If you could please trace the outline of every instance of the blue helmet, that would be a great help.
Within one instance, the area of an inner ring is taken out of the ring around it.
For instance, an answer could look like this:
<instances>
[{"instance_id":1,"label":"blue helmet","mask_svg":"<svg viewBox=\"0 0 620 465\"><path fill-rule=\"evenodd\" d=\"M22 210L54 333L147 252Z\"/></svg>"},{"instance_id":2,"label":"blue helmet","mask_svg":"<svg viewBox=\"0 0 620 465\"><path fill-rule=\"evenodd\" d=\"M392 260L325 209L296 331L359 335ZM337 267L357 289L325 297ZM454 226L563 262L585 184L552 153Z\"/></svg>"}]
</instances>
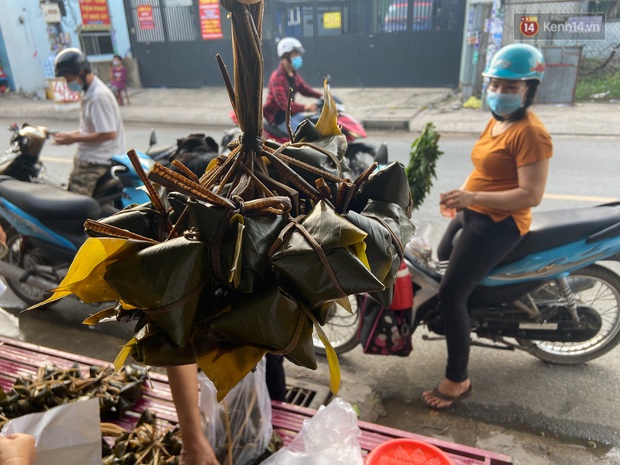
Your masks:
<instances>
[{"instance_id":1,"label":"blue helmet","mask_svg":"<svg viewBox=\"0 0 620 465\"><path fill-rule=\"evenodd\" d=\"M545 62L542 53L536 48L528 44L516 43L501 48L493 57L489 65L482 74L484 77L493 78L515 80L533 80L542 81L545 67Z\"/></svg>"}]
</instances>

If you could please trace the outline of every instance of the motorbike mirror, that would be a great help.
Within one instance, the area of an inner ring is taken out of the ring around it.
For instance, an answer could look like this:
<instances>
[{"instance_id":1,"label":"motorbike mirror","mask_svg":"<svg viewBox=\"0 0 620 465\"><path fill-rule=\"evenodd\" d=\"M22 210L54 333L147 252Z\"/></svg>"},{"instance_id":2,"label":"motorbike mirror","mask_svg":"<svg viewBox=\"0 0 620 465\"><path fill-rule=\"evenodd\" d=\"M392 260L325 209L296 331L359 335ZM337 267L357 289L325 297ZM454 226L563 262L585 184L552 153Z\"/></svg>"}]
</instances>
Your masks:
<instances>
[{"instance_id":1,"label":"motorbike mirror","mask_svg":"<svg viewBox=\"0 0 620 465\"><path fill-rule=\"evenodd\" d=\"M380 165L387 165L388 163L388 154L387 145L384 141L379 147L377 150L375 157L375 162L376 162Z\"/></svg>"},{"instance_id":2,"label":"motorbike mirror","mask_svg":"<svg viewBox=\"0 0 620 465\"><path fill-rule=\"evenodd\" d=\"M156 145L157 143L156 129L152 129L151 134L150 132L149 146L152 147Z\"/></svg>"}]
</instances>

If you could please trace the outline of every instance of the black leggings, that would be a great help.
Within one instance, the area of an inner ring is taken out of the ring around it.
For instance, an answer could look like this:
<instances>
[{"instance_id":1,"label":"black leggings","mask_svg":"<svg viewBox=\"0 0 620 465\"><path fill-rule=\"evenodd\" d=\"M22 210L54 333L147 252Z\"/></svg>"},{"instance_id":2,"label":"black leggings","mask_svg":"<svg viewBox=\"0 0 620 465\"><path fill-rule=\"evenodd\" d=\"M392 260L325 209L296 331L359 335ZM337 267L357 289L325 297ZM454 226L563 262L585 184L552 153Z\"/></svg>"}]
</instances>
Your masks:
<instances>
[{"instance_id":1,"label":"black leggings","mask_svg":"<svg viewBox=\"0 0 620 465\"><path fill-rule=\"evenodd\" d=\"M284 402L286 399L286 382L283 364L284 357L281 355L276 355L268 353L266 356L266 381L270 399Z\"/></svg>"},{"instance_id":2,"label":"black leggings","mask_svg":"<svg viewBox=\"0 0 620 465\"><path fill-rule=\"evenodd\" d=\"M451 222L443 236L437 250L439 260L450 260L439 289L440 308L443 316L448 355L445 377L452 382L461 382L468 379L467 367L469 359L471 326L467 306L468 299L473 290L500 261L521 241L522 237L512 217L507 218L496 223L489 216L465 209ZM461 233L453 246L453 238L460 229Z\"/></svg>"}]
</instances>

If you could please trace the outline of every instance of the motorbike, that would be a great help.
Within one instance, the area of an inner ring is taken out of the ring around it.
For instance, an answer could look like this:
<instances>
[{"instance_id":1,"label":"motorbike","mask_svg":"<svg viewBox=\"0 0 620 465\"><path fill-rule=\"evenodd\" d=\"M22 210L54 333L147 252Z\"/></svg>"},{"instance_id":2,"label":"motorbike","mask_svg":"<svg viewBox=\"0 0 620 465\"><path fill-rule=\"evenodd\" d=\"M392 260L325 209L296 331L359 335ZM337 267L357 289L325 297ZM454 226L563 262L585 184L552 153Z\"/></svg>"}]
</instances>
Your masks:
<instances>
[{"instance_id":1,"label":"motorbike","mask_svg":"<svg viewBox=\"0 0 620 465\"><path fill-rule=\"evenodd\" d=\"M5 277L7 284L18 297L31 306L47 298L49 290L57 287L65 276L78 250L87 238L83 223L88 219L96 219L107 216L106 203L99 201L104 197L96 198L67 191L48 184L24 181L5 175L0 175L0 220L7 235L5 256L0 263L0 276ZM201 135L179 140L173 156L184 163L198 175L203 173L209 161L217 155L218 146L211 138ZM128 156L114 156L119 162L110 169L110 178L105 180L125 182L125 192L121 198L121 206L125 207L135 203L142 204L149 201L146 192L130 186L135 185L132 172L139 181L137 173L128 167L132 165ZM147 155L138 153L142 165L146 172L153 162ZM118 182L112 182L110 188L110 200L118 186Z\"/></svg>"},{"instance_id":2,"label":"motorbike","mask_svg":"<svg viewBox=\"0 0 620 465\"><path fill-rule=\"evenodd\" d=\"M346 112L346 108L340 99L333 97L335 102L338 113L337 122L341 129L347 140L347 149L345 155L349 165L353 172L358 175L367 169L375 160L377 156L377 149L372 145L362 141L367 135L364 126L352 116ZM264 120L263 123L263 135L265 139L272 139L279 143L283 143L289 141L289 135L281 130L276 126ZM240 134L240 129L236 127L225 132L221 142L221 147L226 148L230 142L238 138ZM323 98L316 101L317 107L317 111L307 116L309 120L316 124L321 113L324 103ZM387 147L382 143L382 156L385 156L385 160L381 159L380 164L387 165ZM234 110L228 115L237 126L238 122Z\"/></svg>"},{"instance_id":3,"label":"motorbike","mask_svg":"<svg viewBox=\"0 0 620 465\"><path fill-rule=\"evenodd\" d=\"M11 147L0 156L0 175L8 176L24 182L49 184L61 188L66 188L65 184L48 174L40 158L42 150L47 139L55 133L42 126L35 126L25 123L19 128L14 122L9 129L12 133L11 140ZM92 197L103 207L103 216L108 216L129 205L148 201L146 194L141 188L142 182L126 154L118 154L111 157L111 165L109 169L99 180ZM151 131L149 146L145 153L137 151L142 166L147 172L156 161L166 164L169 156L176 150L176 146L168 146L156 147L157 140L155 130Z\"/></svg>"},{"instance_id":4,"label":"motorbike","mask_svg":"<svg viewBox=\"0 0 620 465\"><path fill-rule=\"evenodd\" d=\"M0 177L0 215L7 237L6 245L7 249L6 255L0 263L0 273L6 280L8 287L21 299L31 306L45 299L49 290L57 287L66 274L70 265L81 244L87 239L83 224L88 219L97 219L103 216L102 206L92 197L78 194L57 188L46 184L25 182L5 175Z\"/></svg>"},{"instance_id":5,"label":"motorbike","mask_svg":"<svg viewBox=\"0 0 620 465\"><path fill-rule=\"evenodd\" d=\"M559 364L580 364L604 355L620 343L620 277L613 267L620 261L620 201L591 207L539 212L534 212L531 229L524 238L488 275L473 292L468 301L474 345L489 348L524 351L544 361ZM415 236L406 246L404 260L410 275L414 293L412 333L420 325L429 330L422 340L443 340L443 321L438 306L438 289L447 265L432 258L432 247L420 237ZM324 328L337 353L346 353L358 344L362 296L351 296L353 312L349 313L341 307L335 306ZM326 353L317 336L313 342L318 353Z\"/></svg>"}]
</instances>

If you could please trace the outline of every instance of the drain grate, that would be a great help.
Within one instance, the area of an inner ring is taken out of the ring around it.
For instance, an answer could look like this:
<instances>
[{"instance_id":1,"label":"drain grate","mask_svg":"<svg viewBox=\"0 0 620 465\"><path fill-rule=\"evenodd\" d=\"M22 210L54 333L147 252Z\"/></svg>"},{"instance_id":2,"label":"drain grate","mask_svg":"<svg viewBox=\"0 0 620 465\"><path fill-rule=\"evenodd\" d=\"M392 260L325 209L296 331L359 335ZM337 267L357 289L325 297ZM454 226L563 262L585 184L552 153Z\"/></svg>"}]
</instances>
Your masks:
<instances>
[{"instance_id":1,"label":"drain grate","mask_svg":"<svg viewBox=\"0 0 620 465\"><path fill-rule=\"evenodd\" d=\"M303 380L297 379L292 379L286 378L286 385L287 389L285 401L288 403L295 405L317 410L321 405L325 405L332 397L328 386L326 386Z\"/></svg>"}]
</instances>

